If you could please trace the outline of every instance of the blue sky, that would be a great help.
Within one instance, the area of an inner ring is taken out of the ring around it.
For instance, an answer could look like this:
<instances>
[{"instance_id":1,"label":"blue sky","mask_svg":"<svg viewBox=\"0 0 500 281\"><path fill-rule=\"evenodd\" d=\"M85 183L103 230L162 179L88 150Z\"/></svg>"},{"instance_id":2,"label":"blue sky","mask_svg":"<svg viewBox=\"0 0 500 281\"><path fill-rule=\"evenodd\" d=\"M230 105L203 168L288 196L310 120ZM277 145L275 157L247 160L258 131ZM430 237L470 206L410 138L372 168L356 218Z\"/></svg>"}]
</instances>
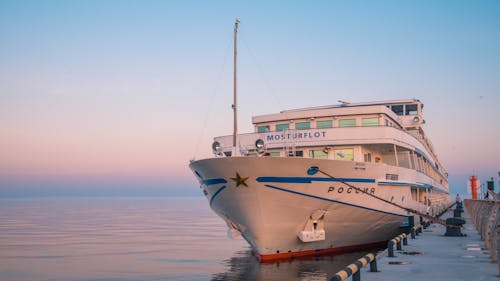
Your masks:
<instances>
[{"instance_id":1,"label":"blue sky","mask_svg":"<svg viewBox=\"0 0 500 281\"><path fill-rule=\"evenodd\" d=\"M465 178L476 172L482 180L497 175L500 170L500 135L496 118L500 96L500 2L496 1L213 1L0 1L0 196L59 194L79 195L94 194L199 194L198 186L187 167L189 159L210 156L211 137L231 133L232 57L232 26L235 18L240 17L239 54L240 131L252 131L251 116L299 107L333 104L339 99L353 102L417 97L425 103L426 130L450 176L451 192L465 192Z\"/></svg>"}]
</instances>

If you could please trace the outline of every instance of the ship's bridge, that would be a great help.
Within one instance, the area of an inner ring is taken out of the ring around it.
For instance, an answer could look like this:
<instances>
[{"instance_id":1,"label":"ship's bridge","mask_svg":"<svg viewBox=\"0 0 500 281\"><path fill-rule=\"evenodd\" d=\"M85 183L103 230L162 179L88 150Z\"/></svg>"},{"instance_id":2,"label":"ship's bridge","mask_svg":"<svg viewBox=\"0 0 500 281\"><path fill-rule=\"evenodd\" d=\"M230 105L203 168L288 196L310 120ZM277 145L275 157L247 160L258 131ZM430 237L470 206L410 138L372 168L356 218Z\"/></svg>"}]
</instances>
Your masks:
<instances>
[{"instance_id":1,"label":"ship's bridge","mask_svg":"<svg viewBox=\"0 0 500 281\"><path fill-rule=\"evenodd\" d=\"M344 127L369 126L377 126L381 125L390 126L407 129L415 129L420 127L424 122L422 115L423 104L418 99L410 99L406 100L396 100L365 103L351 103L340 101L342 103L337 105L288 110L275 114L262 115L253 117L253 122L256 132L280 131L288 129L300 129Z\"/></svg>"}]
</instances>

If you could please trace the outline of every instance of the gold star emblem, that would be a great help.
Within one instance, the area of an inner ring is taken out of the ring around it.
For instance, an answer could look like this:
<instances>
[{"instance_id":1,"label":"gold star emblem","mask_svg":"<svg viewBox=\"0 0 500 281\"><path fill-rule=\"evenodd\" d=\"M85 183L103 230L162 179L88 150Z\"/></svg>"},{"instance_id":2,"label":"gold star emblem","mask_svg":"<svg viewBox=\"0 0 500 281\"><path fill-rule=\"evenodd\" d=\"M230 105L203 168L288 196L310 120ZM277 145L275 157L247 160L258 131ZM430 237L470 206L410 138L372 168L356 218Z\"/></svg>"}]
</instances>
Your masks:
<instances>
[{"instance_id":1,"label":"gold star emblem","mask_svg":"<svg viewBox=\"0 0 500 281\"><path fill-rule=\"evenodd\" d=\"M247 182L246 184L246 180L250 179L248 178L250 177L241 177L237 171L236 173L236 177L230 178L232 180L236 182L236 187L240 187L238 186L243 185L247 187L248 187Z\"/></svg>"}]
</instances>

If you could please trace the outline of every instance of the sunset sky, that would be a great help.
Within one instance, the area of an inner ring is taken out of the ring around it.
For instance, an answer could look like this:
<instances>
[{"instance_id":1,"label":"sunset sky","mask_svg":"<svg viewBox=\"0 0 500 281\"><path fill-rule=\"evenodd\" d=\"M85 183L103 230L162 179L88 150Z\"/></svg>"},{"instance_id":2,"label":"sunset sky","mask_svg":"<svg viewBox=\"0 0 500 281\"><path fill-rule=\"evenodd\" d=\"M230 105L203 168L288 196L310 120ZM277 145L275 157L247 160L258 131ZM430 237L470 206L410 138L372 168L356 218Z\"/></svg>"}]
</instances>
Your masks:
<instances>
[{"instance_id":1,"label":"sunset sky","mask_svg":"<svg viewBox=\"0 0 500 281\"><path fill-rule=\"evenodd\" d=\"M465 179L474 172L483 181L493 176L498 187L500 167L500 129L499 125L500 89L500 1L165 1L16 1L0 0L0 197L20 196L85 195L202 195L187 165L190 159L210 156L212 137L232 133L232 30L235 17L241 18L239 37L239 86L240 132L252 131L251 116L302 107L336 104L338 99L355 102L418 97L424 104L425 129L450 175L451 193L465 193Z\"/></svg>"}]
</instances>

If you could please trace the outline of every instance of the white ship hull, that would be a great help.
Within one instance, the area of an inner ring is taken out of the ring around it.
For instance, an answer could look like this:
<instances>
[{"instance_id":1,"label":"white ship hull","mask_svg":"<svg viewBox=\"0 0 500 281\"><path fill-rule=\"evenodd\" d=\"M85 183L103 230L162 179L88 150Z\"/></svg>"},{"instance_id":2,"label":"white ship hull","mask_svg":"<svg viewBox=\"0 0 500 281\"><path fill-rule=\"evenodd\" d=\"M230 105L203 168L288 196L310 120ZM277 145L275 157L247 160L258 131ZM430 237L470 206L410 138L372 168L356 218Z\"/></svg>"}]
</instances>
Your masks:
<instances>
[{"instance_id":1,"label":"white ship hull","mask_svg":"<svg viewBox=\"0 0 500 281\"><path fill-rule=\"evenodd\" d=\"M312 166L317 166L322 170L354 186L397 204L424 212L439 212L447 203L448 194L434 191L427 194L433 204L430 208L412 199L410 183L432 184L431 179L414 170L382 164L347 161L303 158L261 157L227 157L207 159L193 162L189 165L199 180L211 207L220 217L224 219L230 228L241 233L251 246L255 254L262 260L267 260L307 255L318 253L353 250L363 246L374 245L389 240L398 234L399 226L411 215L402 209L369 196L333 179L320 174L308 175L306 170ZM311 216L318 216L318 213L324 213L324 222L325 240L304 243L298 237ZM386 173L399 174L399 182L387 182ZM241 178L239 187L237 185L237 177Z\"/></svg>"}]
</instances>

